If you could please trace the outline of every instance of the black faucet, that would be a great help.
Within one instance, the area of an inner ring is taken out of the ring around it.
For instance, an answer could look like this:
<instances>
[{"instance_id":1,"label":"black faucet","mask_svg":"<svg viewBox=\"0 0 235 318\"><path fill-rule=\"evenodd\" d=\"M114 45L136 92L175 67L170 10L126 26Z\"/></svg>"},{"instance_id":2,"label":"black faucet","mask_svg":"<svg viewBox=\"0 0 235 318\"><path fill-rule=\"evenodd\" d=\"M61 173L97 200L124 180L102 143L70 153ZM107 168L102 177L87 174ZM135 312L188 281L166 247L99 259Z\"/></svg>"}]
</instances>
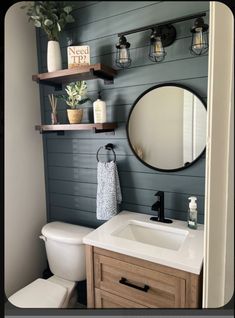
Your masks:
<instances>
[{"instance_id":1,"label":"black faucet","mask_svg":"<svg viewBox=\"0 0 235 318\"><path fill-rule=\"evenodd\" d=\"M173 221L169 219L165 219L164 214L164 193L163 191L159 191L154 195L159 197L159 200L154 203L151 208L152 210L157 211L158 211L158 217L151 217L150 220L155 221L166 223L172 223Z\"/></svg>"}]
</instances>

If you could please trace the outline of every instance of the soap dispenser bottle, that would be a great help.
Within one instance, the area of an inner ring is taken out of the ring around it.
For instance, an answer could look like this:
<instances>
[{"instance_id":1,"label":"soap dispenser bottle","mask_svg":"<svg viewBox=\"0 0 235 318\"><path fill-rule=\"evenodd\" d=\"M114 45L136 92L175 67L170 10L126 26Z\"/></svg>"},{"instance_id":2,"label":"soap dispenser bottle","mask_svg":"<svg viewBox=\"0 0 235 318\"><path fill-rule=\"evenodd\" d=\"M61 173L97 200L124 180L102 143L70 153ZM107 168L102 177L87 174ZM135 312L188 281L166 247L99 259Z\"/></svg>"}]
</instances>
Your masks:
<instances>
[{"instance_id":1,"label":"soap dispenser bottle","mask_svg":"<svg viewBox=\"0 0 235 318\"><path fill-rule=\"evenodd\" d=\"M101 98L100 92L99 91L98 98L93 104L94 122L95 123L105 123L106 121L106 104Z\"/></svg>"},{"instance_id":2,"label":"soap dispenser bottle","mask_svg":"<svg viewBox=\"0 0 235 318\"><path fill-rule=\"evenodd\" d=\"M192 229L197 229L197 204L196 202L197 198L193 196L188 198L190 200L189 204L188 215L188 227Z\"/></svg>"}]
</instances>

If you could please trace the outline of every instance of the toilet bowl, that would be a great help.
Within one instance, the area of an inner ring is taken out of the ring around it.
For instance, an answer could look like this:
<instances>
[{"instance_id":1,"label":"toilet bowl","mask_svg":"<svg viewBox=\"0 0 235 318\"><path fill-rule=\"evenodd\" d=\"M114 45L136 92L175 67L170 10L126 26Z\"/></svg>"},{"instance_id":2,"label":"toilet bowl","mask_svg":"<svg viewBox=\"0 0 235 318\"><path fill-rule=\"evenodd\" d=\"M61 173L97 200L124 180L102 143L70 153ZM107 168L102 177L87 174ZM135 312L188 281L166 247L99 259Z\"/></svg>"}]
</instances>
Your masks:
<instances>
[{"instance_id":1,"label":"toilet bowl","mask_svg":"<svg viewBox=\"0 0 235 318\"><path fill-rule=\"evenodd\" d=\"M46 224L42 229L42 235L39 237L44 240L45 244L48 262L51 271L54 275L47 279L39 278L10 296L8 300L17 307L24 308L73 308L77 298L76 289L76 283L86 279L85 258L85 247L82 241L84 236L94 229L57 221Z\"/></svg>"}]
</instances>

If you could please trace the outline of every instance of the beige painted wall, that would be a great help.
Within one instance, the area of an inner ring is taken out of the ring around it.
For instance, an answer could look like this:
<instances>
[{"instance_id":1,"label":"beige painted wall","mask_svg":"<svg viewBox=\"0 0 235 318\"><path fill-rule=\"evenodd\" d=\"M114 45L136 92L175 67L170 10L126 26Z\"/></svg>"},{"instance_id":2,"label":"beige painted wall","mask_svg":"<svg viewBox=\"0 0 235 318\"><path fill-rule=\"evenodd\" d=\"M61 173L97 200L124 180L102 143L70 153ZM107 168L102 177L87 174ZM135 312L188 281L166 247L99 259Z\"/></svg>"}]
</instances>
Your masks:
<instances>
[{"instance_id":1,"label":"beige painted wall","mask_svg":"<svg viewBox=\"0 0 235 318\"><path fill-rule=\"evenodd\" d=\"M24 3L20 2L10 7L5 16L5 292L7 297L39 276L46 265L46 260L43 242L38 239L41 228L46 222L46 210L44 176L42 136L34 130L34 125L40 122L39 86L31 80L32 73L37 73L37 57L35 32L33 26L28 23L25 12L19 7Z\"/></svg>"}]
</instances>

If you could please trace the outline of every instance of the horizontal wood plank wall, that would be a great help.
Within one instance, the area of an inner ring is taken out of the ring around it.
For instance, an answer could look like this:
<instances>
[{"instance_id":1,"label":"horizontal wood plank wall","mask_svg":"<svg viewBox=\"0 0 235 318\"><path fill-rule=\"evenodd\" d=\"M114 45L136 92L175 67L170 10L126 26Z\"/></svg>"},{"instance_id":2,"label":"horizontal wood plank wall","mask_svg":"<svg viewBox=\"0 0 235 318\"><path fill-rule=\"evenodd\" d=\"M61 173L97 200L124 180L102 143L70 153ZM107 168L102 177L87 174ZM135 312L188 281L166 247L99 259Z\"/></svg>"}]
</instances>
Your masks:
<instances>
[{"instance_id":1,"label":"horizontal wood plank wall","mask_svg":"<svg viewBox=\"0 0 235 318\"><path fill-rule=\"evenodd\" d=\"M97 99L98 90L102 90L102 96L107 104L107 121L118 121L118 128L114 134L94 134L90 131L66 132L64 136L58 136L54 133L43 136L44 148L48 209L48 221L58 220L96 227L104 222L96 220L96 191L97 187L96 168L96 152L99 147L110 142L115 143L117 159L123 198L121 208L142 213L156 214L150 208L157 198L153 195L159 190L163 190L165 194L165 206L166 216L182 220L187 220L188 196L194 195L198 196L199 223L204 223L204 207L205 155L192 166L182 171L171 173L158 172L143 165L135 158L128 144L126 134L126 122L131 105L140 94L150 87L159 83L170 82L183 84L194 90L206 101L207 97L207 56L194 57L190 54L189 49L191 38L190 28L193 24L193 20L175 24L177 32L177 38L174 44L167 48L167 54L164 62L157 64L151 62L148 58L148 49L149 31L129 35L128 40L131 44L131 54L133 62L129 70L119 70L113 85L104 85L102 80L87 81L89 97L93 100ZM134 28L203 11L208 12L205 19L208 23L209 6L207 2L149 1L74 1L75 9L73 13L77 21L67 27L60 39L63 61L63 67L67 69L67 40L71 37L80 44L91 46L91 63L103 63L115 68L115 45L118 41L117 33ZM46 61L47 39L43 32L37 31L39 72L47 72ZM42 123L50 124L50 106L47 95L55 91L51 87L41 86ZM83 122L93 122L92 102L87 102L84 106L84 117ZM59 101L58 110L60 123L67 123L65 102ZM100 159L106 159L105 151L100 151Z\"/></svg>"}]
</instances>

